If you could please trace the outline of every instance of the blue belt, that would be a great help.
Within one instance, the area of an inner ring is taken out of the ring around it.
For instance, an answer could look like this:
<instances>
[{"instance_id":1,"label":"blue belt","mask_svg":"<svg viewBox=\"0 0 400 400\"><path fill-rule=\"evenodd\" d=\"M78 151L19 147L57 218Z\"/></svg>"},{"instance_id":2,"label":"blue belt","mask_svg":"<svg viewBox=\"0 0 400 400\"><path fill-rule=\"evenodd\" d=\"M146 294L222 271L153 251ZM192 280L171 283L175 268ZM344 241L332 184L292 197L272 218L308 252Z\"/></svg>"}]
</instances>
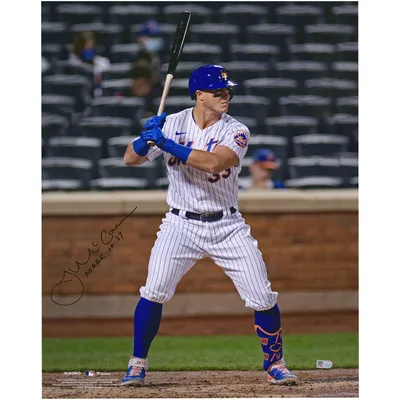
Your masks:
<instances>
[{"instance_id":1,"label":"blue belt","mask_svg":"<svg viewBox=\"0 0 400 400\"><path fill-rule=\"evenodd\" d=\"M199 221L206 222L214 222L219 220L223 218L223 211L219 211L221 212L211 213L205 213L201 214L190 212L185 212L184 214L186 218ZM180 210L178 209L172 208L171 212L174 214L179 216L179 214ZM234 214L237 210L233 207L231 207L230 210L231 214Z\"/></svg>"}]
</instances>

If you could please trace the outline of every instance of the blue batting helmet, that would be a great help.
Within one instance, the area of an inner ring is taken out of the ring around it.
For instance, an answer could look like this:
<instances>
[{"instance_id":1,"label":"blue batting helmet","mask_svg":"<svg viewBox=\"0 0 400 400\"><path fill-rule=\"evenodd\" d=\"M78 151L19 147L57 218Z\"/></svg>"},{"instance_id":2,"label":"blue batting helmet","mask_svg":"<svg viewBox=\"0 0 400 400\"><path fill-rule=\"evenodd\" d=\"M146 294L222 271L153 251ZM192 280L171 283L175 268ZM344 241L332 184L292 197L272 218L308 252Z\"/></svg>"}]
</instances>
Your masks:
<instances>
[{"instance_id":1,"label":"blue batting helmet","mask_svg":"<svg viewBox=\"0 0 400 400\"><path fill-rule=\"evenodd\" d=\"M238 84L230 80L228 73L224 67L217 65L207 64L209 65L204 65L198 68L192 72L189 81L189 90L191 98L196 99L196 90L212 90L226 88L231 89L234 87L238 86ZM231 99L233 96L230 89L230 93Z\"/></svg>"}]
</instances>

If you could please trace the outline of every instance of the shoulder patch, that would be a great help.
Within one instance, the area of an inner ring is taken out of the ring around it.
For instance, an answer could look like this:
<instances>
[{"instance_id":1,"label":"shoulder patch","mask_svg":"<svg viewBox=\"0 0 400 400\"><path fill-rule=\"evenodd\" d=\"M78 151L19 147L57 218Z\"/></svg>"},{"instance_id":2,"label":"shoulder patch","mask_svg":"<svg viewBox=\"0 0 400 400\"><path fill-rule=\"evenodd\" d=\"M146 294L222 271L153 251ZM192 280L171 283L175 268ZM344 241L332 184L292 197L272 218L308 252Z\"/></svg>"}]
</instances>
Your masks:
<instances>
[{"instance_id":1,"label":"shoulder patch","mask_svg":"<svg viewBox=\"0 0 400 400\"><path fill-rule=\"evenodd\" d=\"M241 130L236 132L235 131L233 139L236 145L237 145L242 148L244 148L247 146L248 138L247 134L245 131Z\"/></svg>"}]
</instances>

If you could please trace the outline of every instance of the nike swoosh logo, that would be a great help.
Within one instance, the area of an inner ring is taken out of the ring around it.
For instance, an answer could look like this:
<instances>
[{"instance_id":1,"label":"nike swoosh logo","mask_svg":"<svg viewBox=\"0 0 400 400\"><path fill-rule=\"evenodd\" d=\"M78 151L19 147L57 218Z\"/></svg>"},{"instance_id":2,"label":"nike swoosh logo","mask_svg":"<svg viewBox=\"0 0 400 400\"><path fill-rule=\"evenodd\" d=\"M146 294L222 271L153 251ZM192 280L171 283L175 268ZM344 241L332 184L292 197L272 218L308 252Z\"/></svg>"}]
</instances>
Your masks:
<instances>
[{"instance_id":1,"label":"nike swoosh logo","mask_svg":"<svg viewBox=\"0 0 400 400\"><path fill-rule=\"evenodd\" d=\"M178 132L177 130L176 135L179 135L186 134L186 132Z\"/></svg>"}]
</instances>

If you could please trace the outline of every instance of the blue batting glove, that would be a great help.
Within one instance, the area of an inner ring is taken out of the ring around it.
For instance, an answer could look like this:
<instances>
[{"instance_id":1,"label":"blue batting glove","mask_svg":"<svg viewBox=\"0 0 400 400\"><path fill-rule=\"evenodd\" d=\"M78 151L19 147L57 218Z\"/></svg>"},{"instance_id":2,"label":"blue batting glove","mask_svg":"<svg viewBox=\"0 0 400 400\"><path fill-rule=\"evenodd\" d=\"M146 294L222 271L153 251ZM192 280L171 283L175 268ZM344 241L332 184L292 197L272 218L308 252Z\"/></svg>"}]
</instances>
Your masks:
<instances>
[{"instance_id":1,"label":"blue batting glove","mask_svg":"<svg viewBox=\"0 0 400 400\"><path fill-rule=\"evenodd\" d=\"M164 125L167 115L164 111L160 116L153 116L148 119L143 127L143 130L147 130L155 128L159 128L162 129Z\"/></svg>"},{"instance_id":2,"label":"blue batting glove","mask_svg":"<svg viewBox=\"0 0 400 400\"><path fill-rule=\"evenodd\" d=\"M146 142L151 141L155 143L157 147L163 149L166 141L167 140L160 128L155 127L149 130L143 131L141 134L141 138Z\"/></svg>"},{"instance_id":3,"label":"blue batting glove","mask_svg":"<svg viewBox=\"0 0 400 400\"><path fill-rule=\"evenodd\" d=\"M140 137L139 137L132 142L132 146L135 152L140 156L145 156L147 155L150 148L150 144L149 146L146 141L145 141Z\"/></svg>"}]
</instances>

